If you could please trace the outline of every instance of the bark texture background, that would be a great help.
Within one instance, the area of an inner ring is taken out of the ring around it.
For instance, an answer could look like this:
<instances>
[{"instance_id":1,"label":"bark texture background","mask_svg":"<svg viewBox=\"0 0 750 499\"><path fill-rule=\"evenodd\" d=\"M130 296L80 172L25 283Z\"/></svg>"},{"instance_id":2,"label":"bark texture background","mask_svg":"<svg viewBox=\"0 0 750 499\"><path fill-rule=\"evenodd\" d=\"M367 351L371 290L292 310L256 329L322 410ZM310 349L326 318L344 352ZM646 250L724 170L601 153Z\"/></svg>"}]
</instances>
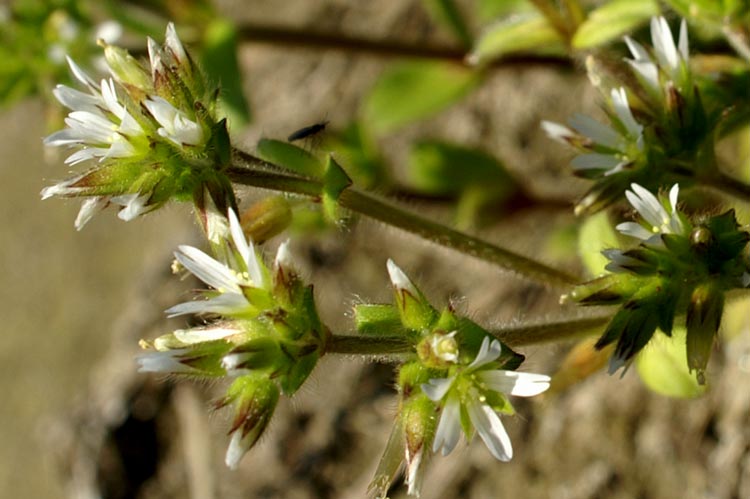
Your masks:
<instances>
[{"instance_id":1,"label":"bark texture background","mask_svg":"<svg viewBox=\"0 0 750 499\"><path fill-rule=\"evenodd\" d=\"M179 244L198 242L188 207L174 207L125 225L106 212L78 234L72 227L78 203L57 201L38 202L38 190L66 174L60 160L45 161L40 138L45 135L42 104L28 101L0 115L0 164L3 282L0 297L6 308L5 332L0 338L0 380L4 401L0 406L0 487L9 497L214 498L347 498L364 496L392 424L396 401L391 387L393 366L368 363L356 358L324 358L309 382L293 400L281 402L269 432L234 473L223 466L228 421L224 413L210 414L207 407L224 385L196 384L136 374L137 342L185 325L185 319L164 320L162 310L183 299L193 285L169 274L170 253ZM600 373L562 393L535 401L516 401L519 416L505 420L516 450L512 463L497 463L479 442L458 448L447 458L435 457L426 478L423 497L626 498L750 498L750 336L746 318L734 340L723 343L712 359L709 394L695 401L672 400L648 392L632 371L622 379ZM297 242L292 248L315 287L323 318L336 331L352 331L351 322L341 313L357 300L390 301L385 262L390 256L423 286L436 306L452 301L476 320L488 326L543 317L557 310L558 294L364 219L349 232ZM513 171L535 194L573 200L586 185L570 178L566 152L545 138L538 125L541 118L562 121L574 111L596 114L596 97L580 73L552 68L496 69L465 102L382 143L394 165L402 164L410 140L421 136L480 146L504 159ZM239 139L249 149L260 136L282 138L298 128L326 118L334 128L352 120L361 97L388 61L336 52L315 52L257 44L245 46L240 54L255 122ZM418 42L446 42L415 1L223 1L222 9L240 22L247 21ZM479 235L536 258L554 261L545 243L550 232L573 222L571 213L538 208L499 218ZM552 372L569 344L525 348L527 371ZM411 208L445 221L448 215L437 208L413 204ZM242 193L245 202L263 193L247 192ZM399 486L391 497L405 494Z\"/></svg>"}]
</instances>

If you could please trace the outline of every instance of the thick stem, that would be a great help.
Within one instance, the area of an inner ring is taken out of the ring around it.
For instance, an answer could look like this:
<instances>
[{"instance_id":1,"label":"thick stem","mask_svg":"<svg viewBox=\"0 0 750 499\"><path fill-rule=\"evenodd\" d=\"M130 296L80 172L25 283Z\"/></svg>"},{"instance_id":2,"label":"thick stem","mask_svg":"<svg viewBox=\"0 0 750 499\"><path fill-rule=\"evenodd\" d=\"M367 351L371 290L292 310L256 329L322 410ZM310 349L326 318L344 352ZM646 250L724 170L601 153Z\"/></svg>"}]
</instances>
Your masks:
<instances>
[{"instance_id":1,"label":"thick stem","mask_svg":"<svg viewBox=\"0 0 750 499\"><path fill-rule=\"evenodd\" d=\"M578 282L576 278L564 272L450 228L407 211L354 188L349 188L340 193L338 203L345 208L409 232L443 246L486 261L546 285L567 287ZM235 183L316 197L321 196L323 184L318 180L293 176L270 164L262 161L246 153L237 152L234 156L236 166L229 169L228 173L231 180Z\"/></svg>"},{"instance_id":2,"label":"thick stem","mask_svg":"<svg viewBox=\"0 0 750 499\"><path fill-rule=\"evenodd\" d=\"M409 353L414 351L414 347L402 337L380 337L362 336L332 335L327 344L326 353L333 354L348 354L380 356Z\"/></svg>"},{"instance_id":3,"label":"thick stem","mask_svg":"<svg viewBox=\"0 0 750 499\"><path fill-rule=\"evenodd\" d=\"M611 319L612 315L608 314L559 321L554 322L515 326L493 331L492 334L497 338L510 346L515 347L565 340L584 335L592 330L603 326Z\"/></svg>"}]
</instances>

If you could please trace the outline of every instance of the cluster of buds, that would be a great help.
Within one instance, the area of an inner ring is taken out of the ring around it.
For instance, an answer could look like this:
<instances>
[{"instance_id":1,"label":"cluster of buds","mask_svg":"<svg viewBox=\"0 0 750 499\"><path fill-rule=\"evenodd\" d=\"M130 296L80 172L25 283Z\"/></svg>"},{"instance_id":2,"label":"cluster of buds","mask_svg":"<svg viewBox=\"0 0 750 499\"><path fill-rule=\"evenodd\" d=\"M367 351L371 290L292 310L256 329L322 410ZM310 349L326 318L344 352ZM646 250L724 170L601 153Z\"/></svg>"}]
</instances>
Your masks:
<instances>
[{"instance_id":1,"label":"cluster of buds","mask_svg":"<svg viewBox=\"0 0 750 499\"><path fill-rule=\"evenodd\" d=\"M207 326L178 331L162 336L151 342L142 342L143 347L152 351L139 356L140 371L170 373L202 378L228 377L235 379L225 395L216 406L234 405L235 415L230 431L231 441L226 457L226 464L234 469L247 450L255 444L269 422L281 393L291 396L303 384L325 351L329 333L318 318L311 286L304 284L293 267L286 242L280 246L273 269L267 268L250 241L246 240L236 214L230 209L223 239L213 245L218 260L193 247L181 245L175 254L178 263L212 288L201 292L202 299L179 304L167 310L168 315L198 314L213 318ZM220 234L222 225L213 216L213 234Z\"/></svg>"},{"instance_id":2,"label":"cluster of buds","mask_svg":"<svg viewBox=\"0 0 750 499\"><path fill-rule=\"evenodd\" d=\"M425 468L430 456L440 450L444 456L456 447L462 431L469 441L476 431L494 457L506 462L512 458L512 445L499 415L515 413L507 395L528 397L543 393L549 386L550 378L546 375L516 372L524 358L504 345L476 323L458 316L450 307L438 313L402 270L389 260L388 268L395 294L395 305L360 305L355 309L359 331L371 335L400 335L415 346L415 354L400 367L398 379L399 410L392 434L371 486L372 491L379 497L384 496L401 466L405 466L405 478L409 495L419 495Z\"/></svg>"},{"instance_id":3,"label":"cluster of buds","mask_svg":"<svg viewBox=\"0 0 750 499\"><path fill-rule=\"evenodd\" d=\"M181 43L171 22L167 27L165 44L161 46L148 39L149 66L142 65L126 51L100 40L111 77L97 83L68 57L71 71L85 92L59 84L54 91L55 97L71 111L65 120L67 128L46 137L45 145L71 147L78 149L64 161L70 166L89 161L95 163L89 170L42 190L43 199L54 196L86 198L76 220L78 230L98 211L110 204L123 206L118 216L125 221L160 207L171 199L194 201L200 213L206 211L206 192L222 212L235 205L232 189L223 172L229 162L230 146L226 121L217 116L218 88L210 86Z\"/></svg>"},{"instance_id":4,"label":"cluster of buds","mask_svg":"<svg viewBox=\"0 0 750 499\"><path fill-rule=\"evenodd\" d=\"M676 316L684 316L687 333L687 367L696 372L699 383L704 383L704 373L720 323L727 291L747 287L750 283L750 262L745 251L750 235L739 227L733 210L692 223L677 208L679 187L675 184L666 196L657 197L640 185L634 184L625 195L643 219L639 222L625 222L617 226L619 232L639 240L638 246L628 250L610 249L603 252L610 261L606 268L610 273L575 288L570 294L563 297L585 305L601 305L622 304L596 345L599 349L617 341L610 363L610 374L630 363L635 355L650 341L657 328L667 335L671 335Z\"/></svg>"},{"instance_id":5,"label":"cluster of buds","mask_svg":"<svg viewBox=\"0 0 750 499\"><path fill-rule=\"evenodd\" d=\"M576 214L593 213L620 199L630 183L637 183L653 190L681 179L705 175L713 166L714 129L721 118L721 109L714 112L706 110L688 63L689 50L686 22L682 20L677 45L665 19L660 17L651 19L652 49L648 49L630 37L624 37L633 59L626 59L631 75L622 78L624 86L605 84L613 79L598 73L603 66L591 57L588 62L590 78L605 96L605 110L611 122L611 127L583 115L575 115L567 126L545 121L541 125L550 137L574 148L581 153L570 162L577 175L597 181L576 205Z\"/></svg>"}]
</instances>

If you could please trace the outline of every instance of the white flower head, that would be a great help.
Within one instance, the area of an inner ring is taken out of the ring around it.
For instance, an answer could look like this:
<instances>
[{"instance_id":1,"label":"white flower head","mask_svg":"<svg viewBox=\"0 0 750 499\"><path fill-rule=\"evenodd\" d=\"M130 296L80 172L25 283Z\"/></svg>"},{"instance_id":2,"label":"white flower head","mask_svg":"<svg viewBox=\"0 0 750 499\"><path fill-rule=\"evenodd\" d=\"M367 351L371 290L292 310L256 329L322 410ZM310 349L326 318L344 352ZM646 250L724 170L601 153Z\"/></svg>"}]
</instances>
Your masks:
<instances>
[{"instance_id":1,"label":"white flower head","mask_svg":"<svg viewBox=\"0 0 750 499\"><path fill-rule=\"evenodd\" d=\"M199 124L189 119L183 111L179 110L166 100L161 97L156 96L152 96L143 103L153 117L161 126L157 129L157 133L180 147L187 145L195 146L203 144L205 138L203 130Z\"/></svg>"},{"instance_id":2,"label":"white flower head","mask_svg":"<svg viewBox=\"0 0 750 499\"><path fill-rule=\"evenodd\" d=\"M621 87L610 91L610 103L616 118L622 126L617 129L599 122L585 115L576 114L568 122L570 127L545 120L541 123L542 129L554 140L574 147L582 152L571 161L571 166L581 174L586 175L588 171L601 171L605 177L619 172L635 162L643 147L643 126L636 121L631 111L625 89Z\"/></svg>"},{"instance_id":3,"label":"white flower head","mask_svg":"<svg viewBox=\"0 0 750 499\"><path fill-rule=\"evenodd\" d=\"M177 261L190 272L216 291L206 293L212 297L207 300L187 302L174 306L167 310L170 317L193 313L215 313L227 315L241 314L253 305L243 291L248 288L270 289L271 283L265 266L249 240L245 239L239 220L234 211L230 210L228 214L230 232L235 255L227 262L218 261L197 248L185 245L180 246L175 254Z\"/></svg>"},{"instance_id":4,"label":"white flower head","mask_svg":"<svg viewBox=\"0 0 750 499\"><path fill-rule=\"evenodd\" d=\"M669 27L664 17L654 17L651 21L651 35L654 57L639 43L626 35L625 41L634 59L626 59L643 85L653 94L657 95L661 93L659 75L660 71L671 81L676 82L680 80L683 68L688 62L689 54L687 25L684 19L681 21L678 42L676 46Z\"/></svg>"},{"instance_id":5,"label":"white flower head","mask_svg":"<svg viewBox=\"0 0 750 499\"><path fill-rule=\"evenodd\" d=\"M667 198L660 200L649 191L640 185L633 183L630 190L625 193L628 200L633 207L640 215L646 225L634 222L625 222L616 226L617 230L626 235L645 241L655 240L654 236L662 234L685 234L689 229L677 209L679 190L679 184L674 184L670 190Z\"/></svg>"},{"instance_id":6,"label":"white flower head","mask_svg":"<svg viewBox=\"0 0 750 499\"><path fill-rule=\"evenodd\" d=\"M495 409L488 401L499 398L505 401L505 395L529 397L540 394L550 387L550 378L545 375L493 369L491 364L499 358L501 353L501 344L497 341L485 337L476 358L467 366L449 378L431 379L421 387L426 396L436 402L442 402L443 407L433 443L433 453L441 449L444 456L450 453L458 442L461 431L461 414L465 411L474 427L494 457L502 461L511 460L513 452L510 440Z\"/></svg>"}]
</instances>

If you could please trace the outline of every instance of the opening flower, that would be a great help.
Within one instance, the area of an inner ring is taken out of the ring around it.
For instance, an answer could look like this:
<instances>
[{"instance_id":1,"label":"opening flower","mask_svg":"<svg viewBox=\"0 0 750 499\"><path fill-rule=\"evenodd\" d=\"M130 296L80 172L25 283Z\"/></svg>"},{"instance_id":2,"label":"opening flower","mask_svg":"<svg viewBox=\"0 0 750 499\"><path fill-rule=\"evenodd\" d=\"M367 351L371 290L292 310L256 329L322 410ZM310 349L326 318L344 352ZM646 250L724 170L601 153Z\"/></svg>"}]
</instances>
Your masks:
<instances>
[{"instance_id":1,"label":"opening flower","mask_svg":"<svg viewBox=\"0 0 750 499\"><path fill-rule=\"evenodd\" d=\"M431 379L420 387L430 400L442 404L442 409L432 448L434 453L441 449L444 456L452 451L458 442L462 427L466 430L474 427L494 457L502 461L511 460L513 453L512 445L497 412L514 413L512 408L505 395L528 397L538 395L550 387L550 377L545 375L493 369L496 365L495 361L500 357L502 348L499 342L485 337L476 358L467 366L458 370L451 377ZM467 432L467 440L472 436Z\"/></svg>"}]
</instances>

